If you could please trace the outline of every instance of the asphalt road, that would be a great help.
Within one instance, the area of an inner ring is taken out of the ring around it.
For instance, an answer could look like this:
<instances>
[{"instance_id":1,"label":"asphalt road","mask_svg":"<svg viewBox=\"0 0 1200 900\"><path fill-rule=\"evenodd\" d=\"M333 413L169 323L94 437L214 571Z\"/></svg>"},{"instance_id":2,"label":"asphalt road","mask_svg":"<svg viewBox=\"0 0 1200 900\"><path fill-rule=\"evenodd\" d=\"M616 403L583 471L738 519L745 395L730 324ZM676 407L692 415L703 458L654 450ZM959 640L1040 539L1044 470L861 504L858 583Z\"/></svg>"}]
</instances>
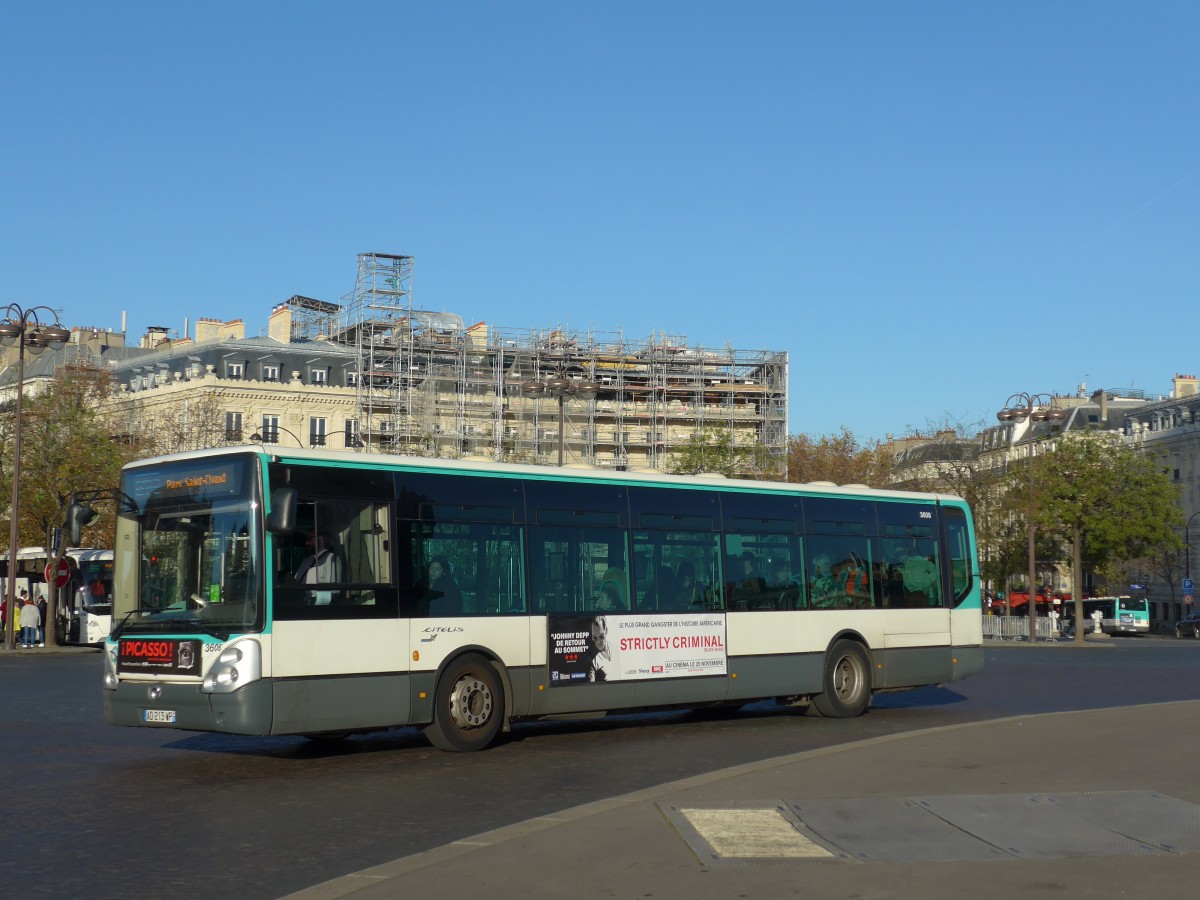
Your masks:
<instances>
[{"instance_id":1,"label":"asphalt road","mask_svg":"<svg viewBox=\"0 0 1200 900\"><path fill-rule=\"evenodd\" d=\"M24 897L124 897L184 890L191 897L271 898L350 872L535 816L728 766L895 732L1037 712L1123 706L1200 697L1200 642L1143 638L1115 640L1105 647L992 647L983 675L951 686L877 697L868 716L842 721L817 719L763 705L726 715L675 713L618 717L599 721L524 725L488 752L464 755L436 752L413 728L352 739L332 748L295 738L240 738L166 730L113 728L104 723L100 703L100 657L94 653L58 656L31 651L0 654L0 750L9 761L10 786L4 819Z\"/></svg>"}]
</instances>

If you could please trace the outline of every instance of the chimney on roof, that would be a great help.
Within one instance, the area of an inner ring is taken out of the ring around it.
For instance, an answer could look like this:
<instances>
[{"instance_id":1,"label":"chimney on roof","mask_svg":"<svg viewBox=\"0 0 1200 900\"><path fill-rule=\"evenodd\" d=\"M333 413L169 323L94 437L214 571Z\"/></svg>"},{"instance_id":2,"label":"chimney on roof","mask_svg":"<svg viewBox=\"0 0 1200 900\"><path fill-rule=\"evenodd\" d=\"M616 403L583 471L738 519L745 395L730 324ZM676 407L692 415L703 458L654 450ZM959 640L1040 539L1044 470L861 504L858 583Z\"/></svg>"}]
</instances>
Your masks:
<instances>
[{"instance_id":1,"label":"chimney on roof","mask_svg":"<svg viewBox=\"0 0 1200 900\"><path fill-rule=\"evenodd\" d=\"M1200 381L1193 375L1185 375L1177 373L1174 377L1173 382L1173 395L1175 399L1181 399L1194 396L1200 394Z\"/></svg>"},{"instance_id":2,"label":"chimney on roof","mask_svg":"<svg viewBox=\"0 0 1200 900\"><path fill-rule=\"evenodd\" d=\"M287 303L277 305L272 311L268 321L268 333L270 337L283 343L290 343L292 331L292 312Z\"/></svg>"}]
</instances>

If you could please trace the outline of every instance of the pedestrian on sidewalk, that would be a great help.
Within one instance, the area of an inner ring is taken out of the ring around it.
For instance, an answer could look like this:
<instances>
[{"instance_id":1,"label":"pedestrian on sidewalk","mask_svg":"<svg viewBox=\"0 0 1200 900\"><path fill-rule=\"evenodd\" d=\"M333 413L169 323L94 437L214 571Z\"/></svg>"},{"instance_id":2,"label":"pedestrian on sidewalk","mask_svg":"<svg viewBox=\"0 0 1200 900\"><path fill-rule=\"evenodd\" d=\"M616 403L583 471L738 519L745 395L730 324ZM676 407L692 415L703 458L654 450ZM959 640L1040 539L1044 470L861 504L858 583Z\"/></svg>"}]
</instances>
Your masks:
<instances>
[{"instance_id":1,"label":"pedestrian on sidewalk","mask_svg":"<svg viewBox=\"0 0 1200 900\"><path fill-rule=\"evenodd\" d=\"M37 605L26 594L25 602L20 614L20 624L22 628L22 647L27 648L35 646L41 620Z\"/></svg>"},{"instance_id":2,"label":"pedestrian on sidewalk","mask_svg":"<svg viewBox=\"0 0 1200 900\"><path fill-rule=\"evenodd\" d=\"M46 595L42 595L37 599L36 604L39 612L38 645L44 647L44 631L47 618L47 612L48 604Z\"/></svg>"}]
</instances>

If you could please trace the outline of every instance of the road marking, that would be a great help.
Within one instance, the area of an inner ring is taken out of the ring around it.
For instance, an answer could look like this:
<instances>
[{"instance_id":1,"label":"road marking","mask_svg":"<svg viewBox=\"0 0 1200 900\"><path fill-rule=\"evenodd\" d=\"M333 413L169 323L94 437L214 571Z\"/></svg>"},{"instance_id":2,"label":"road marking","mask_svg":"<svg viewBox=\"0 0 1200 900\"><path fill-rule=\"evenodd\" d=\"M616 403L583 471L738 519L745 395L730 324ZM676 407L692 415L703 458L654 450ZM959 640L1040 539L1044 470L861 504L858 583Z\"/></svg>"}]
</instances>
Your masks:
<instances>
[{"instance_id":1,"label":"road marking","mask_svg":"<svg viewBox=\"0 0 1200 900\"><path fill-rule=\"evenodd\" d=\"M775 808L753 809L710 809L680 808L679 811L717 855L723 858L825 858L834 856L829 851L805 837Z\"/></svg>"}]
</instances>

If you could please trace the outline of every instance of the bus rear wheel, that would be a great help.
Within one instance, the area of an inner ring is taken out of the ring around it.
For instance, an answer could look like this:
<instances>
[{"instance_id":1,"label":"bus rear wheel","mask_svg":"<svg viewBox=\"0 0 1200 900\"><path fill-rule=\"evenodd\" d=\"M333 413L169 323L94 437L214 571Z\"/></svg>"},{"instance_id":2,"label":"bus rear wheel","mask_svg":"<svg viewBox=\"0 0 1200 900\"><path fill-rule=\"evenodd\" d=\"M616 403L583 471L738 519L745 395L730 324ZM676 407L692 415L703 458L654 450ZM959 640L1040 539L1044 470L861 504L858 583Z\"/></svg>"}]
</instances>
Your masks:
<instances>
[{"instance_id":1,"label":"bus rear wheel","mask_svg":"<svg viewBox=\"0 0 1200 900\"><path fill-rule=\"evenodd\" d=\"M824 717L845 718L857 717L865 712L869 704L871 692L870 663L866 652L860 643L848 640L840 640L833 645L826 657L823 685L824 692L812 697L812 707Z\"/></svg>"},{"instance_id":2,"label":"bus rear wheel","mask_svg":"<svg viewBox=\"0 0 1200 900\"><path fill-rule=\"evenodd\" d=\"M423 731L434 747L451 752L469 752L483 749L493 741L501 726L504 710L504 697L498 674L490 662L478 655L467 655L455 661L446 669L438 683L434 698L433 722Z\"/></svg>"}]
</instances>

